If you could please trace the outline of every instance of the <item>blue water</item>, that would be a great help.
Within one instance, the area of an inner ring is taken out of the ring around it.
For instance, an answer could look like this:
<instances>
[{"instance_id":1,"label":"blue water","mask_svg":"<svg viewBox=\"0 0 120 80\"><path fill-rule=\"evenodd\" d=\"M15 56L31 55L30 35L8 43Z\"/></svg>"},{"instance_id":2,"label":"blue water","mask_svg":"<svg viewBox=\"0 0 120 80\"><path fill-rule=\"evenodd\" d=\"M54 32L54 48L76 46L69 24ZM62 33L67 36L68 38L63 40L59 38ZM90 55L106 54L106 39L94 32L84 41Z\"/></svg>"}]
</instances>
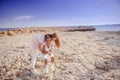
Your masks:
<instances>
[{"instance_id":1,"label":"blue water","mask_svg":"<svg viewBox=\"0 0 120 80\"><path fill-rule=\"evenodd\" d=\"M95 26L92 26L96 28L96 31L120 31L120 25L99 25Z\"/></svg>"},{"instance_id":2,"label":"blue water","mask_svg":"<svg viewBox=\"0 0 120 80\"><path fill-rule=\"evenodd\" d=\"M96 28L96 31L120 31L120 25L93 25L91 26ZM15 29L17 28L0 28L0 31L11 30Z\"/></svg>"},{"instance_id":3,"label":"blue water","mask_svg":"<svg viewBox=\"0 0 120 80\"><path fill-rule=\"evenodd\" d=\"M17 29L15 28L0 28L0 31L12 30Z\"/></svg>"}]
</instances>

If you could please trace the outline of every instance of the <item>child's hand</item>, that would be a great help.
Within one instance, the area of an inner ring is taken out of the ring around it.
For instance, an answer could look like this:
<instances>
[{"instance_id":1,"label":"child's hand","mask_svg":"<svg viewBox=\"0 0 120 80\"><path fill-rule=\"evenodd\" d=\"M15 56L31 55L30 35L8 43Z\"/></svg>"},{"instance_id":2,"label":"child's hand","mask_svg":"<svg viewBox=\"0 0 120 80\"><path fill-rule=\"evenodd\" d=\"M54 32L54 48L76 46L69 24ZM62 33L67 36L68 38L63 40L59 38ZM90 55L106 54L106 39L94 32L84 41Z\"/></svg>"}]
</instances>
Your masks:
<instances>
[{"instance_id":1,"label":"child's hand","mask_svg":"<svg viewBox=\"0 0 120 80\"><path fill-rule=\"evenodd\" d=\"M52 52L51 48L49 51L50 52Z\"/></svg>"},{"instance_id":2,"label":"child's hand","mask_svg":"<svg viewBox=\"0 0 120 80\"><path fill-rule=\"evenodd\" d=\"M51 53L48 54L51 56Z\"/></svg>"}]
</instances>

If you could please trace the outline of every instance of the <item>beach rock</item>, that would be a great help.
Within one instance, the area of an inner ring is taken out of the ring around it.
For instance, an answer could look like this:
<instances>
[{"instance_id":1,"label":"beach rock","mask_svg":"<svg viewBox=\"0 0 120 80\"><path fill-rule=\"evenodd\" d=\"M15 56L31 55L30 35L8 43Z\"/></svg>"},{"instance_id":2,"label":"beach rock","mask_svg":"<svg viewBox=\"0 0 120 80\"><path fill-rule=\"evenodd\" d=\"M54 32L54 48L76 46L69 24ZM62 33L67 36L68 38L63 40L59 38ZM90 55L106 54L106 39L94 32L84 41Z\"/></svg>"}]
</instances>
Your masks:
<instances>
[{"instance_id":1,"label":"beach rock","mask_svg":"<svg viewBox=\"0 0 120 80\"><path fill-rule=\"evenodd\" d=\"M2 31L0 31L0 34L4 34L4 32Z\"/></svg>"},{"instance_id":2,"label":"beach rock","mask_svg":"<svg viewBox=\"0 0 120 80\"><path fill-rule=\"evenodd\" d=\"M16 80L23 80L20 78L15 78L17 79L13 79Z\"/></svg>"},{"instance_id":3,"label":"beach rock","mask_svg":"<svg viewBox=\"0 0 120 80\"><path fill-rule=\"evenodd\" d=\"M90 26L80 26L77 28L72 28L67 30L71 32L78 31L95 31L96 29L94 27Z\"/></svg>"},{"instance_id":4,"label":"beach rock","mask_svg":"<svg viewBox=\"0 0 120 80\"><path fill-rule=\"evenodd\" d=\"M0 31L0 36L1 36L5 35L3 31Z\"/></svg>"},{"instance_id":5,"label":"beach rock","mask_svg":"<svg viewBox=\"0 0 120 80\"><path fill-rule=\"evenodd\" d=\"M14 31L8 30L7 33L7 35L11 35L9 36L15 35Z\"/></svg>"},{"instance_id":6,"label":"beach rock","mask_svg":"<svg viewBox=\"0 0 120 80\"><path fill-rule=\"evenodd\" d=\"M96 62L95 65L96 69L108 71L109 69L109 67L103 62Z\"/></svg>"},{"instance_id":7,"label":"beach rock","mask_svg":"<svg viewBox=\"0 0 120 80\"><path fill-rule=\"evenodd\" d=\"M17 28L13 30L1 31L0 32L1 37L2 36L7 35L11 35L9 36L17 34L30 33L34 33L47 32L53 32L51 31L58 32L67 32L80 31L95 31L96 29L94 27L90 26L83 26L75 27L77 26L71 27L66 28L68 27L62 27L58 26L60 27L38 27L24 28L18 28L17 30Z\"/></svg>"}]
</instances>

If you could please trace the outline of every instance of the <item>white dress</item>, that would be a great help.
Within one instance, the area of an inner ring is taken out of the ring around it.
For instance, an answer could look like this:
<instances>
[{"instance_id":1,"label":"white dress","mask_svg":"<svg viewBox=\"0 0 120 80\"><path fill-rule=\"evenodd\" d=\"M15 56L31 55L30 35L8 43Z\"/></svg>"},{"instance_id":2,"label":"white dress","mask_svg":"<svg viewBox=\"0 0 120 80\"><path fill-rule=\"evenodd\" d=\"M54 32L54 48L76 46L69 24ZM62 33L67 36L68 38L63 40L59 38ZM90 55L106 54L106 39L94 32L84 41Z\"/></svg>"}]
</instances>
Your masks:
<instances>
[{"instance_id":1,"label":"white dress","mask_svg":"<svg viewBox=\"0 0 120 80\"><path fill-rule=\"evenodd\" d=\"M41 53L40 55L44 61L44 59L46 59L50 60L51 57L55 57L54 56L52 53L44 54L46 53ZM47 43L43 43L41 46L41 49L44 45L45 47L45 51L49 52L50 49L52 49L52 45L50 45L49 49L46 44Z\"/></svg>"}]
</instances>

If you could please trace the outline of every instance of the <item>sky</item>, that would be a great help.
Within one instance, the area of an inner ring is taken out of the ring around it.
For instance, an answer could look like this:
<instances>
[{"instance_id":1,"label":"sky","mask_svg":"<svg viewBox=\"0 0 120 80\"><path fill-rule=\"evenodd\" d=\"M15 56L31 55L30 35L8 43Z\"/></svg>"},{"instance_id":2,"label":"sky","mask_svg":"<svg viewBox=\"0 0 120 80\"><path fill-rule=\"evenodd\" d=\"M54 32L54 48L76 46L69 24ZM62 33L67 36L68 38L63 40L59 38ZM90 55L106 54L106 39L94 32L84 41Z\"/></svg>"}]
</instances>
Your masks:
<instances>
[{"instance_id":1,"label":"sky","mask_svg":"<svg viewBox=\"0 0 120 80\"><path fill-rule=\"evenodd\" d=\"M69 26L88 25L93 25L112 24L120 24L120 0L0 0L0 28L3 28L8 27L6 28L13 27L26 27L49 26Z\"/></svg>"}]
</instances>

